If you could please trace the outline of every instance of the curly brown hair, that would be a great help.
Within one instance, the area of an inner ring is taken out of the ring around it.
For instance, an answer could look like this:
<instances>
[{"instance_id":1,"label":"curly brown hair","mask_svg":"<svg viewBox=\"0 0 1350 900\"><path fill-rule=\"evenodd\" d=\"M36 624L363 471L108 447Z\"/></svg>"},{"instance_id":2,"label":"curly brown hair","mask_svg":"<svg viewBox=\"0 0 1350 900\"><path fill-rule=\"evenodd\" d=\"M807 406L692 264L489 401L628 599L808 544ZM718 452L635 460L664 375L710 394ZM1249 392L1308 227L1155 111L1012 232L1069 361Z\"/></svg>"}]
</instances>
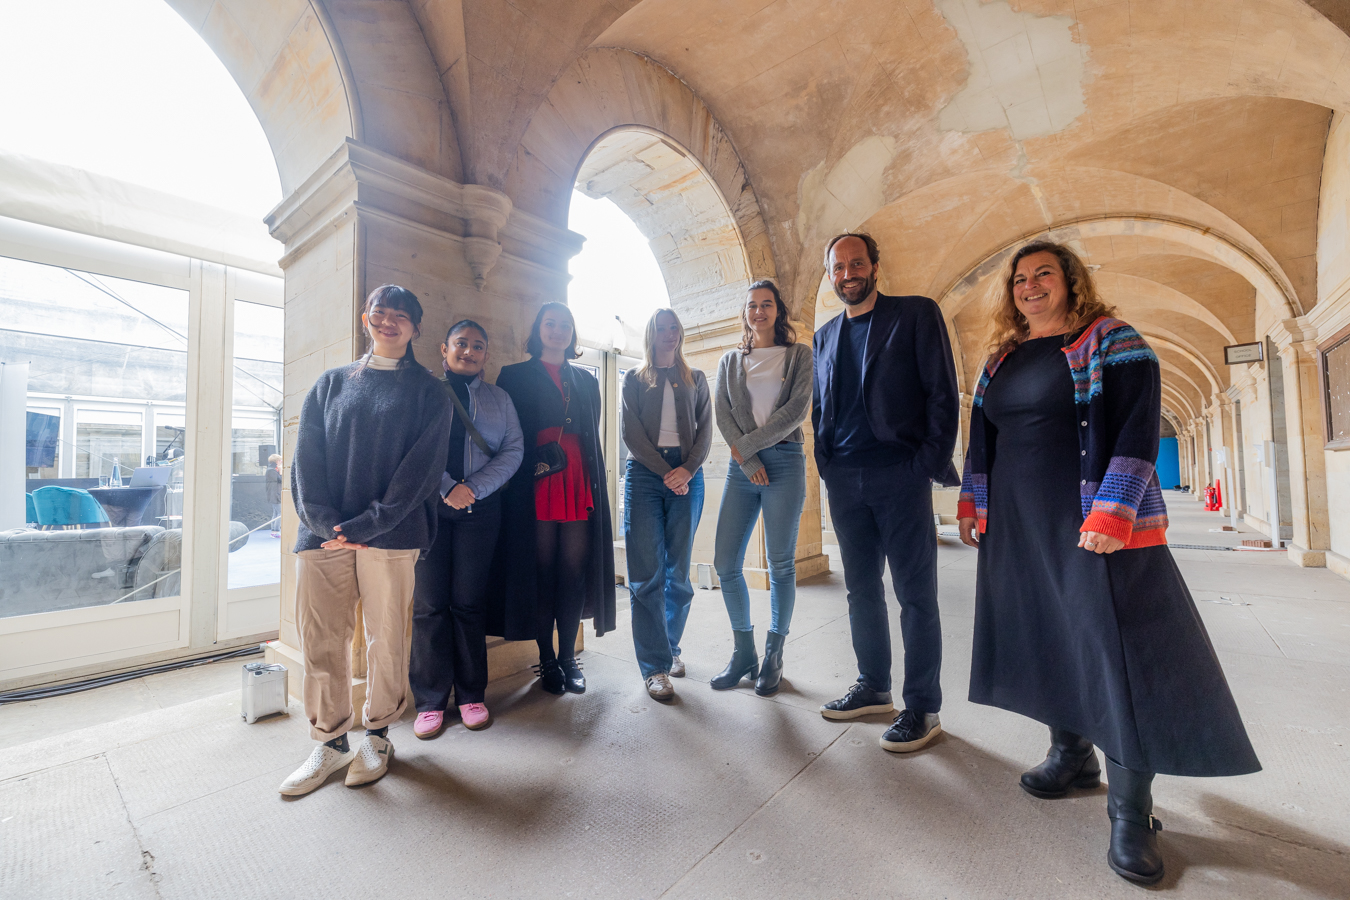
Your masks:
<instances>
[{"instance_id":1,"label":"curly brown hair","mask_svg":"<svg viewBox=\"0 0 1350 900\"><path fill-rule=\"evenodd\" d=\"M1030 332L1029 323L1014 302L1013 284L1020 261L1033 254L1047 252L1055 256L1065 277L1069 292L1067 312L1068 335L1074 334L1100 317L1116 315L1116 310L1100 296L1088 266L1069 246L1046 240L1038 240L1025 245L1014 253L1008 263L1001 284L994 288L992 298L993 309L989 345L990 356L997 357L1028 339Z\"/></svg>"}]
</instances>

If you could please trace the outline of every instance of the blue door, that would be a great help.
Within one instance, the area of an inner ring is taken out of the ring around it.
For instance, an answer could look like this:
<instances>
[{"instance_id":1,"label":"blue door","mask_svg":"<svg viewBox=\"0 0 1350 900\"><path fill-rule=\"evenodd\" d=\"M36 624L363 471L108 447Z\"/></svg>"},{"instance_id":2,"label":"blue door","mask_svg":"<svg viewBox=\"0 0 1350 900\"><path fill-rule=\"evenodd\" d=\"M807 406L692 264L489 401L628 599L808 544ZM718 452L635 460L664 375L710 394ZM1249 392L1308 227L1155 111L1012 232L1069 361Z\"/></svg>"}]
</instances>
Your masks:
<instances>
[{"instance_id":1,"label":"blue door","mask_svg":"<svg viewBox=\"0 0 1350 900\"><path fill-rule=\"evenodd\" d=\"M1156 466L1156 471L1160 486L1164 491L1180 485L1179 460L1177 438L1173 437L1161 438Z\"/></svg>"}]
</instances>

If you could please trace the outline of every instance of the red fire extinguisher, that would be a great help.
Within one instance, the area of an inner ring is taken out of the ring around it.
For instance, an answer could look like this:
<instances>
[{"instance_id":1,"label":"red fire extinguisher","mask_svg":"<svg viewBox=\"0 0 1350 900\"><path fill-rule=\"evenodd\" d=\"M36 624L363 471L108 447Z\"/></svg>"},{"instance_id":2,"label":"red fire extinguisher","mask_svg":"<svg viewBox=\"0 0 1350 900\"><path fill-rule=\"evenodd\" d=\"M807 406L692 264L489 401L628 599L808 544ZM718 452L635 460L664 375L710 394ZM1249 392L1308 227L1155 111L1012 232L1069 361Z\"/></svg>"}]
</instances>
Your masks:
<instances>
[{"instance_id":1,"label":"red fire extinguisher","mask_svg":"<svg viewBox=\"0 0 1350 900\"><path fill-rule=\"evenodd\" d=\"M1204 491L1204 498L1205 502L1204 507L1206 511L1219 511L1222 507L1220 489L1217 480L1215 484L1207 486Z\"/></svg>"}]
</instances>

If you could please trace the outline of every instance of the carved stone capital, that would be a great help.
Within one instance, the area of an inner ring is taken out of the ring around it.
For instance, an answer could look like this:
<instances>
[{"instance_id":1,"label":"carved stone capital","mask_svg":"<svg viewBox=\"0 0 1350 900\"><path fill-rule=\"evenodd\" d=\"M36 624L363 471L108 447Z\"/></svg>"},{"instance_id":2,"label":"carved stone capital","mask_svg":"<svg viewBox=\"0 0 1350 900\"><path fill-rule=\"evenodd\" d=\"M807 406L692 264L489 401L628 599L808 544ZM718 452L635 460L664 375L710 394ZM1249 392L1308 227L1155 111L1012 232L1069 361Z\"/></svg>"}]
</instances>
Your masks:
<instances>
[{"instance_id":1,"label":"carved stone capital","mask_svg":"<svg viewBox=\"0 0 1350 900\"><path fill-rule=\"evenodd\" d=\"M480 292L503 253L538 267L565 273L568 259L578 253L585 238L570 231L552 226L535 216L515 210L510 196L484 185L464 185L348 138L294 193L275 208L265 220L273 236L287 245L280 264L284 268L327 234L354 216L393 219L436 233L459 244Z\"/></svg>"}]
</instances>

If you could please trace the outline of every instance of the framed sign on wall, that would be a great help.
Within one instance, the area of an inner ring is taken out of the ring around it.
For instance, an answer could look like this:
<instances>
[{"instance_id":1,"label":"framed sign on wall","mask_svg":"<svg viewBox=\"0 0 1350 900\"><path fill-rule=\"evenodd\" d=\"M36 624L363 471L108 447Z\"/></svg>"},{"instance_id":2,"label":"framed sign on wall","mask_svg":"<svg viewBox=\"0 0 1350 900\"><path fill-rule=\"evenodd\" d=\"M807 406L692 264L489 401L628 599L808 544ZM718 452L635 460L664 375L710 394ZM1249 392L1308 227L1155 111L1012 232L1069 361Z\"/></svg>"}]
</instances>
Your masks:
<instances>
[{"instance_id":1,"label":"framed sign on wall","mask_svg":"<svg viewBox=\"0 0 1350 900\"><path fill-rule=\"evenodd\" d=\"M1225 365L1235 365L1263 361L1263 343L1258 342L1224 346Z\"/></svg>"}]
</instances>

